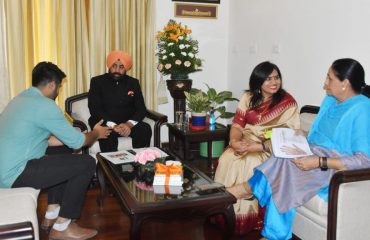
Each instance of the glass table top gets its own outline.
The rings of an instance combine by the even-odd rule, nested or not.
[[[116,177],[118,177],[121,183],[125,185],[138,202],[142,204],[147,203],[152,203],[160,201],[174,201],[182,199],[202,198],[217,195],[224,195],[225,191],[221,188],[215,188],[204,191],[204,187],[214,186],[216,183],[199,171],[187,165],[183,165],[183,186],[153,186],[154,171],[147,170],[136,163],[130,163],[115,165],[107,161],[107,163],[111,166]]]

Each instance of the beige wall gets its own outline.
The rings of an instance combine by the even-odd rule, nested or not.
[[[370,73],[370,32],[369,28],[370,18],[370,1],[364,0],[325,0],[284,0],[280,1],[266,0],[231,0],[230,4],[229,37],[229,52],[228,67],[229,76],[228,86],[235,94],[239,94],[241,90],[240,86],[246,85],[251,71],[255,65],[264,60],[271,60],[279,66],[282,72],[284,80],[284,87],[295,96],[300,106],[304,104],[319,105],[325,94],[322,88],[330,64],[336,59],[346,57],[353,57],[363,65],[368,77]]]

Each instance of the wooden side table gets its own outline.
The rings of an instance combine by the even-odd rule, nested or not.
[[[195,131],[188,128],[179,127],[173,123],[166,123],[169,129],[168,134],[169,132],[169,148],[170,152],[183,160],[188,160],[190,155],[190,143],[199,142],[207,142],[207,151],[208,159],[211,163],[211,174],[213,178],[214,172],[214,163],[212,157],[212,141],[219,141],[223,140],[226,141],[228,137],[227,134],[227,127],[221,124],[216,123],[216,127],[213,131],[208,129],[200,131]],[[183,152],[183,156],[179,156],[174,149],[176,143],[177,144],[179,139],[182,144]]]

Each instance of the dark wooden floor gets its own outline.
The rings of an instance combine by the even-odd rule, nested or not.
[[[99,233],[94,239],[99,240],[129,239],[129,232],[130,222],[128,217],[121,209],[119,204],[114,196],[107,196],[103,207],[99,207],[96,201],[99,191],[99,187],[94,187],[88,190],[81,218],[77,222],[82,226],[98,229]],[[204,224],[196,220],[192,221],[187,221],[160,222],[149,222],[144,224],[141,231],[143,240],[159,239],[184,240],[215,240],[222,239],[222,231],[216,226],[208,222]],[[47,206],[47,195],[41,192],[38,202],[38,212],[39,222],[41,222]],[[206,159],[197,156],[191,163],[198,167],[209,175],[209,165]],[[257,231],[242,237],[233,236],[232,240],[246,239],[255,240],[261,238]],[[40,228],[40,240],[48,239],[48,233]]]

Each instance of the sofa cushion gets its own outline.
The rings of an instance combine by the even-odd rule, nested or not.
[[[305,207],[310,210],[321,216],[327,216],[328,206],[328,204],[321,198],[316,195],[306,203],[304,204],[304,208]]]
[[[8,189],[0,188],[0,225],[2,225],[21,222],[28,221],[32,222],[35,234],[35,238],[39,240],[38,226],[37,211],[36,213],[37,205],[37,201],[39,190],[27,187],[22,188],[14,188]]]
[[[89,131],[91,130],[89,125],[88,122],[89,117],[90,119],[90,114],[88,106],[88,98],[85,98],[78,101],[73,102],[72,107],[73,111],[71,114],[71,115],[74,119],[79,120],[85,123]]]
[[[309,131],[312,124],[317,114],[309,113],[301,113],[300,116],[300,121],[301,129],[307,132]]]

